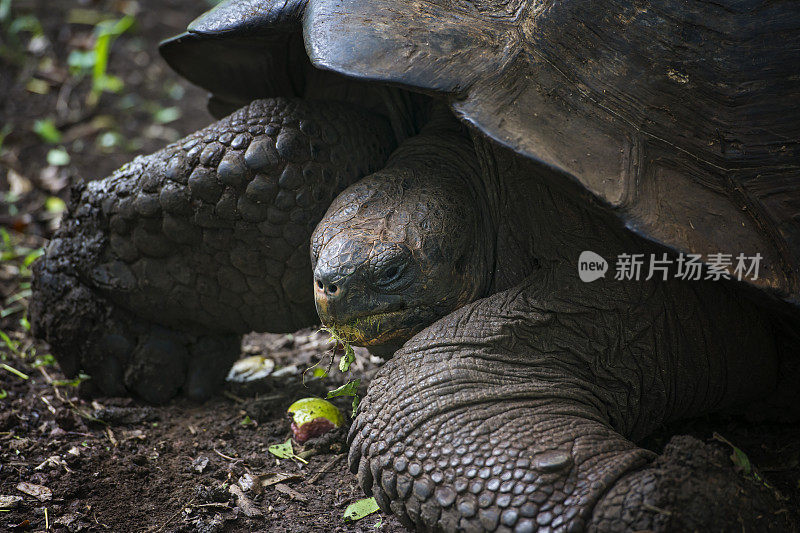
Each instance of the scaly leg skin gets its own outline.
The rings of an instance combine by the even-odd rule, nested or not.
[[[107,178],[74,188],[69,214],[35,268],[30,316],[35,335],[48,341],[66,374],[88,373],[103,392],[113,395],[134,394],[152,402],[163,402],[180,392],[201,400],[219,388],[226,371],[239,354],[239,335],[251,331],[289,332],[316,322],[308,244],[312,231],[335,196],[354,181],[381,168],[396,144],[388,120],[342,103],[275,98],[256,101],[224,119],[151,156],[139,157]]]
[[[775,512],[781,507],[770,490],[734,471],[724,452],[687,437],[674,438],[660,457],[633,444],[663,422],[724,407],[752,397],[775,381],[775,345],[769,328],[759,312],[722,286],[645,282],[616,283],[606,280],[587,285],[545,267],[520,285],[464,307],[412,338],[374,378],[351,430],[350,464],[366,493],[374,495],[380,506],[395,513],[410,528],[441,531],[735,531],[791,531],[793,517]]]

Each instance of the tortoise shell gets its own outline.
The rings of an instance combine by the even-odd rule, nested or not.
[[[800,15],[793,0],[623,0],[595,1],[471,0],[285,0],[228,0],[194,21],[187,32],[163,43],[162,53],[173,69],[213,93],[212,108],[220,111],[261,97],[304,94],[314,67],[357,79],[402,87],[446,98],[455,114],[497,143],[558,170],[593,194],[633,231],[684,253],[762,256],[758,278],[744,280],[796,306],[800,305]]]

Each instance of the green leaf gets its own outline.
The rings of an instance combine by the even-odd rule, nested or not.
[[[294,453],[290,437],[285,443],[268,446],[268,451],[277,457],[285,459],[295,459],[307,464],[306,460],[298,456]]]
[[[50,89],[50,85],[46,82],[37,78],[30,78],[27,82],[25,86],[28,91],[32,93],[37,94],[45,95],[49,93]]]
[[[357,390],[360,384],[360,379],[356,379],[350,381],[334,390],[327,393],[326,399],[327,399],[339,396],[352,396],[356,395]]]
[[[360,384],[360,379],[354,379],[334,390],[327,393],[326,399],[327,399],[339,396],[353,396],[351,417],[355,417],[360,400],[359,396],[357,394],[357,390]]]
[[[38,248],[28,253],[25,257],[23,261],[23,266],[28,267],[39,257],[44,254],[44,248]],[[50,198],[49,199],[45,202],[45,206],[48,211],[50,211],[50,207],[48,205]],[[62,205],[65,202],[61,201]],[[56,197],[51,197],[52,198]]]
[[[730,457],[732,461],[736,466],[741,468],[743,473],[746,475],[751,473],[752,467],[748,457],[742,450],[735,446],[732,446],[732,453]]]
[[[3,248],[6,250],[13,250],[13,246],[10,235],[6,229],[0,226],[0,240],[2,240]]]
[[[340,371],[344,372],[348,371],[355,358],[354,349],[333,326],[327,327],[321,327],[321,331],[328,333],[331,337],[330,342],[336,342],[344,348],[344,352],[339,361],[339,367]],[[328,392],[326,399],[338,396],[353,396],[351,417],[355,417],[360,399],[356,393],[357,389],[360,384],[360,379],[352,380],[336,389]],[[334,361],[332,356],[331,364]]]
[[[25,307],[21,304],[13,305],[9,305],[11,302],[7,302],[6,307],[0,311],[0,318],[5,318],[14,314],[24,311]],[[15,301],[17,300],[12,300],[12,302]]]
[[[8,395],[7,391],[3,389],[0,389],[0,400],[5,399]]]
[[[355,359],[354,350],[349,343],[344,343],[344,353],[341,358],[339,363],[339,367],[340,371],[344,372],[348,371],[350,366]]]
[[[103,36],[107,35],[115,38],[120,36],[133,26],[135,19],[133,16],[127,15],[116,21],[112,20],[103,21],[96,25],[95,31],[99,36]]]
[[[116,21],[110,20],[99,23],[95,28],[96,40],[93,52],[95,59],[92,70],[92,88],[87,101],[90,106],[94,106],[97,102],[101,93],[105,91],[120,92],[125,85],[119,77],[107,74],[107,70],[110,48],[115,39],[121,35],[133,25],[136,20],[131,16],[126,16]]]
[[[49,151],[46,158],[49,165],[56,166],[67,166],[70,162],[70,157],[68,153],[62,148],[56,148]]]
[[[730,457],[731,460],[735,466],[740,468],[743,474],[748,475],[753,471],[752,465],[747,456],[742,450],[734,445],[728,440],[716,432],[712,435],[714,439],[728,445],[732,450]]]
[[[106,149],[112,149],[120,146],[124,143],[124,139],[121,134],[113,131],[107,131],[98,136],[97,143],[101,148]]]
[[[32,289],[24,289],[6,299],[6,304],[9,305],[24,299],[29,298],[32,294]]]
[[[50,213],[60,214],[66,210],[66,204],[61,198],[54,196],[49,196],[45,202],[45,210]],[[41,255],[41,249],[37,251],[38,255],[34,259],[40,255]]]
[[[41,119],[34,122],[33,131],[40,137],[42,141],[53,144],[60,142],[62,138],[62,134],[55,125],[54,121],[51,119]]]
[[[43,34],[43,30],[40,22],[34,15],[23,15],[15,18],[8,28],[8,34],[15,35],[21,32],[29,32],[35,36],[39,36]]]
[[[20,355],[19,348],[19,341],[14,341],[4,332],[0,330],[0,339],[11,352],[17,355]]]
[[[90,376],[84,374],[80,374],[77,378],[69,380],[53,380],[51,385],[58,386],[62,386],[77,387],[84,381],[90,379]]]
[[[13,131],[13,126],[9,123],[5,123],[0,130],[0,150],[2,150],[2,147],[5,140],[8,135]]]
[[[52,354],[45,354],[37,357],[32,365],[35,369],[41,366],[53,366],[56,364],[56,360]]]
[[[293,457],[294,453],[290,438],[285,443],[268,446],[268,451],[277,457],[285,459],[289,459]]]
[[[347,506],[344,512],[344,519],[354,521],[359,520],[379,510],[379,507],[374,497],[373,497],[360,500]]]

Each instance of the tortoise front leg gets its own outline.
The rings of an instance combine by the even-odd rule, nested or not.
[[[366,492],[374,495],[381,507],[398,515],[410,528],[450,531],[684,531],[761,530],[787,528],[787,516],[771,514],[779,504],[768,490],[734,472],[721,453],[690,438],[675,439],[660,458],[631,442],[668,420],[724,406],[748,398],[774,381],[774,344],[759,312],[721,287],[647,283],[585,285],[567,275],[539,272],[520,286],[469,305],[443,319],[409,341],[374,379],[351,431],[350,463]],[[713,309],[702,304],[713,300]]]
[[[341,103],[276,98],[256,101],[224,119],[152,155],[138,158],[109,177],[74,189],[70,212],[36,268],[30,312],[34,333],[48,341],[66,373],[88,372],[106,394],[133,393],[154,402],[163,402],[181,390],[195,398],[205,398],[220,385],[228,367],[239,354],[239,335],[251,331],[289,332],[316,322],[308,247],[310,235],[334,197],[349,184],[383,166],[395,143],[388,120]]]

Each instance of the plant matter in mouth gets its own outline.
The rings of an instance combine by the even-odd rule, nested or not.
[[[355,354],[353,348],[341,331],[337,330],[336,326],[323,326],[320,331],[324,331],[330,335],[330,342],[335,344],[331,362],[332,363],[338,348],[342,347],[342,354],[339,361],[339,368],[341,372],[347,372],[355,359]],[[337,396],[353,396],[351,417],[355,417],[360,398],[357,393],[357,389],[360,383],[360,379],[351,379],[347,383],[336,389],[328,392],[326,398],[330,399]]]

